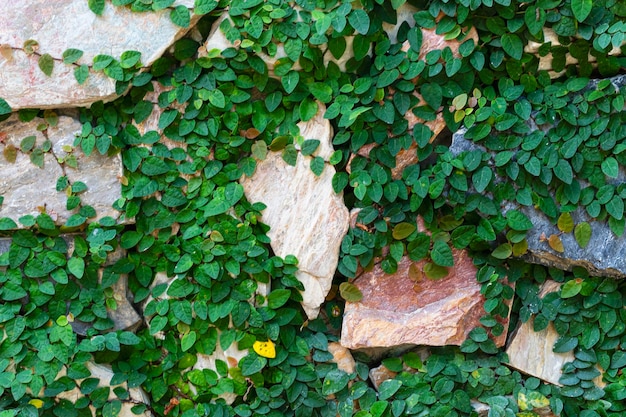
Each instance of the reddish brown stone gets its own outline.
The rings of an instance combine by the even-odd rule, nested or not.
[[[342,345],[352,349],[375,347],[389,347],[406,344],[440,346],[462,344],[471,330],[479,325],[479,319],[485,314],[483,307],[485,300],[480,293],[481,286],[476,280],[476,270],[471,260],[465,251],[453,250],[455,267],[449,268],[448,276],[439,280],[432,280],[423,276],[415,280],[411,278],[410,269],[421,271],[427,261],[414,262],[405,256],[398,264],[397,272],[392,275],[385,274],[378,264],[370,271],[364,273],[353,282],[363,293],[362,301],[355,303],[346,302],[341,339]],[[494,339],[497,346],[502,346],[506,338],[506,332]],[[507,328],[508,320],[503,325]]]

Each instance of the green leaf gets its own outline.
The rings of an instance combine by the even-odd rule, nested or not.
[[[288,289],[278,289],[273,291],[268,295],[267,299],[268,303],[268,307],[272,309],[277,309],[283,306],[289,299],[291,295],[291,291]]]
[[[79,279],[83,277],[85,268],[85,263],[83,259],[84,258],[75,257],[73,257],[68,260],[67,265],[68,271]]]
[[[569,233],[573,231],[574,229],[574,222],[572,217],[570,213],[562,213],[559,217],[557,221],[557,225],[560,231],[565,233]]]
[[[359,33],[363,35],[367,34],[370,24],[370,18],[364,10],[360,9],[353,9],[348,16],[348,21],[353,28]]]
[[[433,262],[437,265],[446,267],[450,267],[454,266],[454,260],[451,248],[449,246],[446,242],[436,241],[433,245],[430,256]]]
[[[137,63],[139,63],[141,56],[141,52],[135,51],[127,51],[123,52],[120,58],[120,64],[122,68],[130,68],[134,67]]]
[[[505,243],[500,245],[496,248],[494,250],[491,254],[494,258],[499,259],[505,259],[509,258],[512,254],[512,245],[509,243]]]
[[[75,78],[80,85],[81,85],[85,82],[89,75],[89,67],[84,64],[77,67],[74,70],[74,74]]]
[[[102,416],[105,417],[117,417],[121,411],[122,407],[122,404],[120,400],[111,400],[113,401],[106,402],[103,407],[102,410]]]
[[[443,97],[442,87],[435,83],[426,83],[421,87],[420,91],[423,98],[430,107],[435,110],[438,110],[441,105]]]
[[[97,15],[102,15],[103,12],[105,7],[105,0],[88,0],[88,6],[92,12],[96,14]]]
[[[0,219],[0,230],[4,231],[6,230],[10,230],[17,229],[17,225],[12,219],[5,217],[1,218]]]
[[[191,18],[189,10],[184,5],[180,5],[173,9],[170,13],[170,18],[172,22],[181,27],[185,28],[189,27]]]
[[[561,159],[553,169],[555,175],[562,181],[567,184],[571,184],[573,180],[573,172],[571,166],[568,161]]]
[[[484,166],[481,168],[472,175],[472,180],[474,187],[478,193],[482,193],[490,183],[493,177],[493,172],[488,166]]]
[[[348,282],[344,282],[340,284],[339,289],[340,294],[343,299],[349,302],[358,302],[362,300],[363,294],[356,285]]]
[[[2,98],[0,98],[0,116],[11,113],[13,111],[12,110],[8,103]]]
[[[392,397],[400,388],[402,385],[402,381],[394,379],[389,379],[382,382],[379,387],[378,392],[379,390],[379,400],[385,400]]]
[[[616,159],[612,157],[607,157],[601,164],[601,168],[603,173],[607,176],[611,178],[617,178],[619,173],[619,165]]]
[[[194,14],[201,15],[206,14],[214,10],[217,6],[218,5],[218,1],[214,0],[195,0],[194,5]]]
[[[184,353],[185,352],[192,348],[196,341],[197,337],[197,335],[195,331],[190,331],[190,332],[184,335],[181,340],[181,349]]]
[[[574,16],[578,22],[583,22],[587,18],[590,13],[592,9],[593,4],[593,0],[571,0],[571,6]]]
[[[416,229],[416,225],[408,222],[404,222],[396,225],[393,230],[392,233],[393,238],[397,240],[401,240],[406,238],[413,233]]]
[[[226,104],[226,100],[224,95],[221,90],[217,89],[210,91],[208,97],[209,101],[212,105],[221,109],[225,108]]]
[[[318,156],[316,157],[315,157],[311,160],[310,167],[312,171],[316,176],[320,176],[322,173],[325,166],[325,163],[323,158]]]
[[[319,147],[320,141],[316,139],[308,139],[310,140],[305,140],[302,144],[301,149],[301,153],[306,156],[313,154],[318,147]]]
[[[509,210],[506,214],[507,222],[508,226],[512,229],[518,231],[523,231],[530,230],[533,226],[533,224],[528,218],[525,214],[517,210]]]
[[[582,279],[572,279],[567,282],[562,286],[561,291],[561,298],[570,298],[576,296],[581,291],[582,287]]]
[[[63,57],[63,62],[66,64],[72,64],[79,60],[83,55],[83,51],[77,49],[71,48],[69,48],[63,52],[62,59]]]
[[[514,59],[519,60],[522,58],[524,46],[521,40],[517,35],[510,33],[506,33],[502,35],[501,40],[503,50]]]
[[[245,357],[240,360],[239,365],[241,372],[243,376],[249,376],[259,372],[263,369],[267,363],[267,359],[256,354],[251,352]]]
[[[281,78],[281,82],[287,94],[291,94],[295,89],[299,82],[300,76],[299,72],[291,70],[286,75]]]
[[[592,230],[590,224],[586,222],[578,223],[574,229],[574,235],[577,242],[581,248],[585,248],[588,244],[591,238]]]
[[[52,74],[54,66],[54,60],[50,54],[44,53],[46,54],[41,55],[38,61],[38,65],[40,69],[46,76],[50,77]]]
[[[334,394],[346,388],[350,380],[349,376],[343,371],[339,369],[332,369],[327,373],[322,386],[322,394],[327,396],[328,395]]]
[[[617,220],[621,220],[624,216],[624,202],[622,198],[618,195],[614,195],[612,199],[605,205],[607,211],[611,216]]]

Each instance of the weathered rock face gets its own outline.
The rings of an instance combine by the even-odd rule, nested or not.
[[[318,178],[310,169],[311,157],[298,154],[296,165],[291,167],[282,158],[280,152],[270,152],[265,160],[259,162],[254,175],[241,181],[247,199],[252,202],[260,201],[268,206],[262,213],[262,221],[270,226],[269,236],[271,240],[271,245],[276,255],[283,257],[290,254],[296,256],[299,262],[296,276],[304,285],[302,306],[310,319],[317,317],[320,307],[331,287],[332,279],[338,263],[339,247],[349,225],[349,214],[341,195],[335,194],[332,187],[332,178],[336,171],[328,164]],[[299,124],[301,133],[316,131],[316,137],[305,137],[305,139],[320,139],[319,156],[326,158],[332,149],[331,143],[332,131],[326,119],[321,122],[325,128],[318,130],[310,125],[319,125],[325,110],[322,106],[317,116],[308,122]]]
[[[87,185],[87,190],[80,194],[81,204],[93,206],[98,216],[90,220],[109,216],[117,219],[120,213],[112,208],[113,203],[121,196],[121,187],[118,177],[122,175],[122,164],[119,156],[102,156],[96,150],[87,158],[80,149],[72,149],[75,135],[81,131],[81,124],[77,119],[67,116],[58,116],[58,123],[54,126],[49,125],[43,130],[38,130],[39,124],[46,123],[43,119],[37,118],[25,123],[19,121],[15,114],[0,124],[0,135],[4,138],[0,142],[0,196],[5,197],[0,209],[0,217],[8,217],[16,221],[23,215],[37,215],[42,211],[46,212],[61,226],[79,209],[66,210],[67,197],[64,190],[56,191],[57,179],[66,175],[70,185],[80,181]],[[23,139],[34,135],[36,140],[31,151],[23,152],[19,149]],[[41,169],[30,160],[34,153],[43,153],[43,165]],[[62,162],[68,158],[70,148],[72,156],[76,159],[76,169]],[[47,141],[51,148],[46,152]],[[14,161],[10,154],[15,156]]]
[[[566,270],[579,266],[586,268],[591,275],[619,278],[626,278],[626,258],[614,254],[622,253],[626,243],[626,235],[618,237],[613,233],[607,223],[596,221],[592,218],[581,208],[571,213],[575,225],[587,221],[591,227],[591,236],[587,245],[583,248],[578,244],[573,233],[561,233],[549,218],[540,211],[530,207],[522,206],[514,202],[509,202],[505,208],[506,210],[515,209],[522,211],[533,222],[533,228],[527,233],[528,251],[523,257],[529,262]],[[459,131],[453,135],[450,150],[452,154],[457,155],[465,151],[478,150],[487,151],[481,146],[464,138],[464,131]],[[554,234],[558,236],[563,244],[564,252],[558,252],[550,247],[546,238]],[[626,77],[621,76],[613,78],[613,84],[618,88],[626,83]],[[622,171],[617,181],[624,182],[625,177]],[[584,181],[580,181],[582,188],[588,186]],[[593,86],[596,81],[592,81],[590,85]],[[495,181],[503,181],[497,177]]]
[[[114,6],[107,1],[102,15],[98,16],[89,9],[87,2],[79,0],[52,0],[44,2],[37,1],[3,2],[0,6],[0,25],[3,29],[0,33],[0,94],[14,110],[22,108],[52,108],[86,106],[98,100],[108,101],[116,98],[115,81],[101,73],[91,70],[94,56],[105,53],[119,60],[122,53],[129,50],[141,52],[141,61],[144,66],[149,66],[176,40],[189,30],[175,25],[170,18],[170,9],[147,13],[132,12],[129,8]],[[48,53],[54,61],[53,73],[49,77],[38,68],[39,57]],[[90,75],[84,84],[79,85],[74,76],[74,68],[84,63],[90,67]],[[63,64],[63,52],[71,48],[82,50],[83,54],[76,64]],[[26,54],[25,41],[37,41],[35,53]],[[193,0],[180,0],[173,4],[193,7]],[[199,16],[192,15],[190,26],[194,25]]]
[[[455,267],[450,268],[448,276],[439,280],[433,280],[423,277],[415,281],[411,279],[410,268],[422,269],[426,261],[414,262],[405,256],[398,264],[397,273],[387,276],[377,264],[371,271],[364,273],[353,282],[363,293],[362,301],[354,303],[346,302],[341,338],[341,343],[348,348],[354,349],[376,347],[388,347],[406,344],[440,346],[462,344],[471,330],[479,324],[479,320],[484,314],[483,305],[485,300],[480,293],[480,285],[476,280],[476,269],[465,251],[453,250]],[[497,346],[502,346],[507,338],[504,332],[494,340]]]

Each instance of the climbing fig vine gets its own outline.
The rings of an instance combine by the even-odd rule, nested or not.
[[[569,272],[526,263],[531,208],[540,212],[559,228],[544,239],[554,252],[563,252],[562,236],[572,233],[580,247],[588,246],[594,222],[606,222],[617,239],[624,234],[626,134],[623,44],[626,40],[626,5],[620,0],[395,0],[327,1],[196,0],[192,11],[172,0],[88,0],[89,8],[98,16],[108,7],[125,7],[134,12],[168,11],[174,24],[189,27],[191,12],[202,16],[194,34],[181,39],[149,68],[142,68],[139,52],[96,56],[90,66],[115,80],[120,98],[79,110],[82,128],[62,165],[69,170],[77,167],[72,151],[122,158],[121,197],[114,205],[121,217],[95,220],[95,210],[80,200],[87,185],[60,177],[56,189],[67,194],[67,208],[75,213],[60,227],[46,210],[18,219],[0,218],[0,232],[13,240],[0,257],[0,416],[116,416],[129,403],[133,412],[164,416],[338,416],[344,417],[475,416],[472,399],[490,406],[489,416],[535,417],[548,408],[557,416],[622,416],[626,397],[624,283],[577,268]],[[327,346],[338,338],[344,301],[356,302],[362,296],[351,282],[361,270],[379,263],[385,273],[394,273],[401,258],[426,261],[419,275],[443,281],[454,264],[452,249],[467,249],[479,271],[476,276],[486,300],[480,324],[460,347],[433,348],[425,360],[412,351],[382,360],[397,375],[375,388],[367,381],[371,363],[363,359],[350,374],[338,369]],[[312,156],[320,141],[302,139],[296,123],[311,120],[322,108],[334,131],[332,156],[312,158],[311,169],[315,176],[334,166],[333,188],[358,215],[341,245],[334,287],[318,319],[308,321],[300,306],[302,285],[297,279],[298,259],[274,256],[262,217],[264,203],[246,199],[239,179],[252,174],[269,152],[280,152],[286,163],[295,165],[299,153]],[[559,335],[554,352],[573,352],[576,359],[564,366],[561,386],[551,385],[507,367],[508,357],[491,339],[505,332],[502,319],[511,316],[511,326],[531,320],[537,332],[553,326]],[[120,306],[113,287],[127,278],[131,301],[147,318],[137,329],[115,329],[110,315]],[[78,85],[90,75],[86,64],[76,65],[83,52],[70,47],[58,63],[45,53],[39,57],[40,70],[52,77],[54,65],[72,65]],[[28,153],[36,170],[50,146],[25,137],[19,147],[4,150],[2,164],[12,164],[17,152]],[[234,347],[245,353],[238,361],[218,360],[214,370],[194,367],[200,357]],[[100,385],[85,363],[107,364],[113,369],[112,388]],[[205,47],[214,24],[229,44],[220,50]],[[54,111],[19,111],[22,122],[39,116],[54,124]],[[539,288],[548,278],[562,284],[559,290],[539,298]],[[140,127],[156,110],[160,112],[154,129],[143,132]],[[0,99],[0,119],[12,113],[6,101]],[[137,387],[146,392],[146,402],[130,396]],[[466,147],[451,146],[462,132]]]

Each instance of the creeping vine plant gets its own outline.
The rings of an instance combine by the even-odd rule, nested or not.
[[[558,225],[559,233],[545,238],[552,250],[563,251],[560,235],[572,232],[581,248],[589,243],[592,221],[606,222],[617,238],[624,234],[626,188],[620,172],[626,161],[625,87],[620,72],[626,65],[620,49],[625,39],[626,6],[619,0],[397,0],[326,1],[196,0],[193,13],[204,15],[196,27],[205,40],[213,23],[227,13],[219,28],[234,47],[197,54],[201,44],[189,36],[176,42],[174,49],[142,72],[139,52],[129,51],[118,57],[98,55],[91,64],[76,65],[83,52],[68,48],[60,63],[43,53],[38,63],[48,76],[56,65],[74,66],[77,82],[82,84],[94,69],[116,80],[120,99],[81,110],[82,131],[74,144],[86,154],[121,155],[123,197],[114,204],[123,218],[136,220],[132,227],[108,218],[89,223],[95,210],[79,201],[85,185],[60,178],[56,190],[68,193],[68,208],[76,213],[60,228],[47,213],[20,218],[21,230],[8,218],[0,219],[0,230],[13,239],[9,249],[0,256],[0,417],[48,415],[65,416],[118,415],[124,403],[155,415],[182,416],[474,416],[472,398],[490,405],[489,416],[536,416],[536,409],[548,407],[557,415],[586,417],[622,415],[626,398],[624,284],[580,269],[568,272],[528,264],[518,258],[527,251],[528,209],[539,210]],[[369,365],[359,362],[351,375],[332,364],[327,342],[337,340],[343,300],[334,295],[325,304],[322,318],[307,322],[301,310],[296,258],[273,256],[261,217],[264,204],[247,200],[237,180],[252,173],[269,151],[281,151],[284,161],[294,164],[298,153],[311,154],[319,143],[298,141],[297,122],[313,118],[322,102],[335,131],[333,156],[310,164],[316,176],[330,163],[337,169],[332,185],[350,208],[360,208],[356,224],[343,241],[336,280],[346,298],[359,299],[348,283],[360,268],[379,260],[384,271],[393,274],[401,257],[429,260],[424,272],[431,279],[444,279],[453,262],[451,247],[468,250],[479,270],[477,277],[486,300],[481,324],[460,348],[436,348],[423,363],[414,352],[383,360],[398,375],[374,389],[368,382]],[[507,368],[507,357],[489,338],[505,331],[499,318],[508,316],[514,293],[512,325],[532,319],[536,332],[552,324],[560,336],[553,349],[558,352],[574,351],[575,360],[565,366],[559,388]],[[135,332],[115,330],[109,314],[118,308],[112,286],[127,277],[134,304],[143,305],[149,321]],[[128,7],[134,11],[168,11],[175,25],[189,26],[190,10],[169,0],[88,0],[90,9],[99,16],[108,7]],[[456,154],[436,139],[426,124],[442,115],[450,133],[463,130],[472,147]],[[218,362],[215,370],[193,369],[197,356],[232,346],[249,352],[238,363]],[[11,163],[17,152],[28,152],[36,166],[46,151],[27,137],[20,147],[4,152],[4,163]],[[136,126],[151,115],[154,104],[145,97],[158,87],[159,130],[141,134]],[[85,361],[109,364],[114,372],[112,390],[91,377]],[[434,33],[458,44],[458,53],[447,47],[420,55],[426,36]],[[539,285],[549,278],[565,284],[560,291],[539,299]],[[398,175],[393,175],[397,154],[409,151],[418,157]],[[149,395],[149,405],[129,398],[128,390],[140,387]],[[409,23],[399,20],[398,9],[415,6]],[[157,273],[172,277],[172,285],[151,285]],[[0,118],[12,112],[5,100],[0,99]],[[408,129],[407,112],[423,121]],[[78,231],[71,246],[60,232]],[[74,389],[81,392],[72,402],[61,394]],[[256,291],[270,281],[272,290],[266,297]],[[588,215],[589,221],[573,222],[575,211]],[[420,231],[415,221],[422,217],[431,233]],[[560,43],[544,42],[547,31],[552,31]],[[277,58],[271,72],[261,56]],[[76,322],[86,326],[85,335],[75,333]],[[536,54],[526,51],[530,42],[540,45]],[[230,393],[236,400],[228,405],[222,397]],[[38,114],[21,111],[22,121]],[[549,60],[551,73],[539,66]]]

